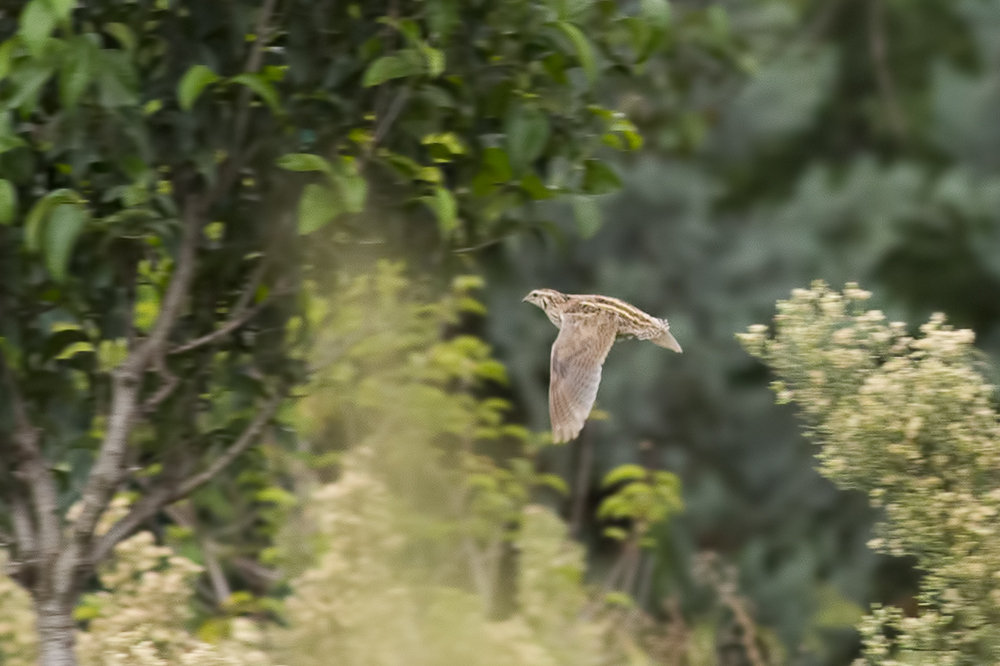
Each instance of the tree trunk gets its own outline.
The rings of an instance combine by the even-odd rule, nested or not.
[[[55,601],[39,601],[37,605],[37,627],[39,639],[39,665],[44,666],[76,666],[77,662],[74,650],[76,624],[72,616],[72,607]]]

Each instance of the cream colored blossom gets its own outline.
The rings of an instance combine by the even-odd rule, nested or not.
[[[921,327],[921,337],[909,338],[902,322],[887,323],[879,310],[851,313],[852,303],[868,299],[852,284],[844,290],[845,307],[814,307],[815,302],[838,303],[824,283],[814,283],[810,290],[794,290],[791,300],[779,303],[774,338],[755,339],[745,348],[767,362],[779,376],[778,402],[794,398],[809,420],[809,430],[821,442],[820,470],[842,486],[866,490],[873,503],[883,505],[888,519],[869,543],[871,548],[895,555],[916,555],[925,571],[919,618],[902,618],[896,610],[875,608],[859,628],[865,640],[865,663],[871,665],[1000,663],[1000,577],[1000,530],[996,524],[1000,509],[1000,418],[994,409],[995,391],[977,370],[972,331],[952,329],[939,312]],[[886,624],[901,632],[890,642],[883,631]]]

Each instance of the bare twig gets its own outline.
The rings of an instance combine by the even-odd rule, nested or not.
[[[173,355],[187,352],[209,344],[223,338],[242,326],[254,317],[267,305],[270,297],[264,299],[251,308],[247,309],[232,317],[224,324],[212,332],[178,346],[170,350],[169,354]]]
[[[154,366],[158,373],[162,377],[162,382],[156,392],[143,403],[142,410],[145,415],[152,415],[163,401],[171,395],[180,383],[179,378],[171,372],[165,359],[165,357],[162,353],[156,356]]]
[[[373,136],[373,140],[370,146],[372,148],[383,139],[389,129],[404,107],[410,92],[409,86],[403,85],[398,91],[386,112],[380,119],[375,129]]]
[[[591,428],[585,428],[582,435],[579,439],[579,461],[576,478],[574,483],[570,519],[570,536],[575,539],[579,537],[582,528],[588,493],[593,454],[593,445],[591,439]]]
[[[254,443],[276,412],[286,395],[285,391],[280,391],[270,398],[254,419],[234,442],[228,447],[226,451],[205,470],[185,480],[178,488],[172,501],[179,499],[188,495],[211,480],[229,465],[248,448]]]
[[[888,62],[886,33],[884,23],[884,7],[883,0],[870,0],[868,22],[870,51],[873,62],[877,84],[885,107],[890,128],[900,142],[906,138],[907,130],[906,119],[900,106],[891,71]]]
[[[211,539],[205,538],[200,538],[199,543],[203,558],[205,562],[205,567],[217,604],[222,605],[228,600],[232,593],[230,586],[217,555],[217,545]]]
[[[637,532],[626,543],[624,547],[627,554],[626,562],[622,576],[621,590],[630,595],[634,594],[638,574],[642,560],[642,550],[639,544],[639,537]]]
[[[265,566],[253,559],[248,557],[237,557],[230,562],[243,572],[245,577],[255,580],[258,584],[258,586],[266,589],[271,587],[282,578],[282,574],[277,570]]]
[[[256,441],[278,409],[286,394],[283,389],[271,397],[251,422],[230,446],[204,470],[178,483],[171,480],[154,487],[149,491],[130,509],[128,513],[111,527],[95,544],[87,561],[89,565],[94,566],[108,556],[116,544],[128,535],[143,522],[165,507],[187,496],[214,478]]]
[[[137,291],[136,281],[138,272],[136,261],[132,259],[129,263],[125,280],[126,288],[126,311],[128,315],[126,323],[126,349],[129,350],[133,349],[136,336],[135,319],[134,315]]]
[[[503,241],[503,238],[496,238],[491,240],[485,241],[477,245],[454,249],[452,252],[457,254],[475,252],[497,244]]]
[[[277,4],[277,0],[264,0],[255,30],[255,39],[244,68],[246,73],[256,73],[262,65],[265,45],[270,38],[270,30],[269,25],[272,15]],[[235,122],[234,141],[234,146],[238,147],[242,143],[249,120],[249,114],[252,92],[248,87],[241,91],[239,105]]]

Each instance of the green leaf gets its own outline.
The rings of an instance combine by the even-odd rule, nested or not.
[[[521,188],[525,191],[535,200],[540,200],[549,199],[555,196],[554,191],[547,187],[538,175],[533,172],[530,172],[521,179]]]
[[[707,9],[707,16],[710,29],[713,35],[720,44],[725,43],[729,38],[731,30],[729,15],[723,7],[718,5],[713,5]]]
[[[133,53],[136,47],[137,43],[135,35],[129,27],[122,23],[109,23],[104,26],[104,31],[116,39],[129,54]]]
[[[298,501],[294,494],[278,486],[270,486],[260,490],[255,493],[255,499],[260,502],[275,504],[288,507],[296,505]]]
[[[593,197],[585,195],[577,195],[572,198],[572,206],[577,227],[580,233],[583,238],[591,238],[599,229],[602,222],[602,217],[599,205]]]
[[[138,85],[138,77],[134,63],[127,53],[123,51],[108,49],[96,51],[98,58],[98,69],[99,101],[102,106],[109,108],[137,105],[139,100]]]
[[[441,133],[434,133],[426,135],[420,142],[425,145],[435,144],[440,145],[447,149],[451,154],[464,154],[466,149],[460,137],[455,132],[445,132]]]
[[[57,17],[53,12],[47,0],[30,0],[24,8],[20,16],[19,27],[19,34],[33,57],[40,57],[46,41],[57,24]]]
[[[444,72],[446,65],[446,61],[445,54],[441,51],[432,47],[426,46],[422,50],[425,58],[428,72],[432,77],[438,77]]]
[[[0,179],[0,224],[8,225],[12,223],[15,217],[17,208],[17,193],[13,184],[8,180],[4,179]]]
[[[483,161],[484,171],[488,172],[492,183],[503,183],[509,181],[512,177],[511,165],[508,156],[505,151],[500,148],[492,147],[487,147],[483,152]]]
[[[190,110],[206,87],[220,79],[218,75],[206,66],[199,64],[191,67],[184,75],[178,85],[178,96],[180,107],[186,111]]]
[[[548,473],[550,474],[540,474],[537,478],[537,482],[541,485],[546,485],[565,495],[569,495],[569,488],[564,479],[559,475]]]
[[[441,187],[436,187],[433,196],[428,197],[422,197],[421,199],[435,214],[437,218],[439,229],[443,237],[449,237],[457,226],[457,203],[453,194],[447,188]]]
[[[543,112],[536,108],[519,104],[514,106],[508,114],[505,124],[507,156],[513,172],[518,175],[522,174],[530,164],[544,152],[548,140],[550,129],[549,121]]]
[[[629,535],[624,529],[612,526],[604,529],[604,536],[617,540],[624,540]],[[619,593],[610,593],[616,595],[621,595],[627,597],[626,593],[617,592]],[[616,600],[620,599],[620,596],[616,596],[611,600]]]
[[[458,3],[453,0],[428,0],[425,11],[427,16],[427,22],[431,33],[442,41],[445,41],[459,20],[457,8]]]
[[[80,353],[96,353],[96,350],[92,343],[84,341],[76,341],[68,345],[55,356],[55,360],[67,360]]]
[[[591,85],[596,81],[598,75],[596,62],[595,53],[590,41],[576,25],[565,21],[560,21],[555,24],[559,30],[569,38],[573,45],[581,65]]]
[[[299,234],[304,235],[312,233],[328,224],[343,211],[340,199],[335,191],[326,185],[309,184],[304,189],[298,208],[298,228]]]
[[[332,178],[334,175],[334,170],[332,164],[327,160],[321,156],[309,153],[288,153],[278,158],[277,165],[286,170],[302,172],[317,171],[322,171]]]
[[[62,103],[65,107],[74,108],[94,77],[97,63],[97,54],[93,45],[86,37],[81,36],[72,39],[64,56],[60,73],[60,94]]]
[[[642,15],[652,24],[656,27],[662,29],[668,28],[671,22],[672,14],[671,8],[669,0],[640,0],[640,10]]]
[[[259,75],[254,73],[245,73],[229,78],[230,83],[243,84],[264,100],[274,114],[279,115],[283,114],[280,98],[276,88],[268,81]]]
[[[17,38],[10,38],[0,43],[0,80],[4,79],[10,74],[13,64],[13,52],[18,43]]]
[[[617,191],[622,187],[621,180],[609,165],[596,159],[588,159],[584,161],[584,176],[582,188],[587,194],[605,194]]]
[[[73,247],[87,220],[88,215],[86,209],[78,204],[59,204],[53,210],[47,225],[45,234],[46,242],[45,263],[50,274],[57,282],[61,282],[65,279],[66,270]]]
[[[374,61],[367,69],[364,74],[362,83],[363,87],[372,87],[393,79],[408,77],[421,73],[421,67],[410,58],[396,54],[383,56]]]
[[[99,343],[97,352],[98,360],[98,366],[102,372],[109,372],[124,362],[128,354],[128,350],[127,341],[123,338],[112,340],[103,340]]]
[[[0,154],[4,153],[19,147],[27,145],[25,141],[20,136],[9,134],[4,135],[0,135]]]
[[[337,182],[343,201],[345,212],[352,213],[359,213],[363,211],[367,197],[367,182],[364,177],[357,173],[342,175],[337,178]]]
[[[154,285],[148,284],[139,284],[136,290],[135,301],[133,312],[133,324],[140,333],[148,333],[155,324],[160,312],[161,306],[160,294]]]
[[[494,360],[487,360],[478,364],[476,368],[475,373],[478,377],[492,381],[502,385],[509,385],[509,378],[505,367],[501,362]],[[486,314],[485,308],[480,303],[478,314]],[[462,308],[466,311],[476,311],[469,308]],[[467,299],[475,303],[479,303],[471,299]]]
[[[43,226],[54,206],[65,203],[81,203],[82,199],[79,194],[72,190],[66,189],[59,189],[49,193],[35,203],[26,216],[24,242],[27,249],[32,252],[37,252],[41,250],[43,231]]]
[[[77,5],[77,0],[46,0],[52,10],[57,21],[63,21],[69,18],[73,9]]]
[[[626,464],[616,467],[607,474],[602,482],[602,487],[608,487],[624,481],[640,481],[646,478],[647,471],[644,467],[634,464]]]
[[[29,112],[33,110],[42,89],[53,73],[53,67],[42,62],[31,62],[27,64],[17,68],[10,77],[15,87],[14,95],[6,102],[6,108],[14,108]]]

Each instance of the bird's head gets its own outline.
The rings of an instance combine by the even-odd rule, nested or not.
[[[534,289],[522,301],[534,304],[547,312],[555,305],[565,302],[568,298],[566,295],[552,289]]]

